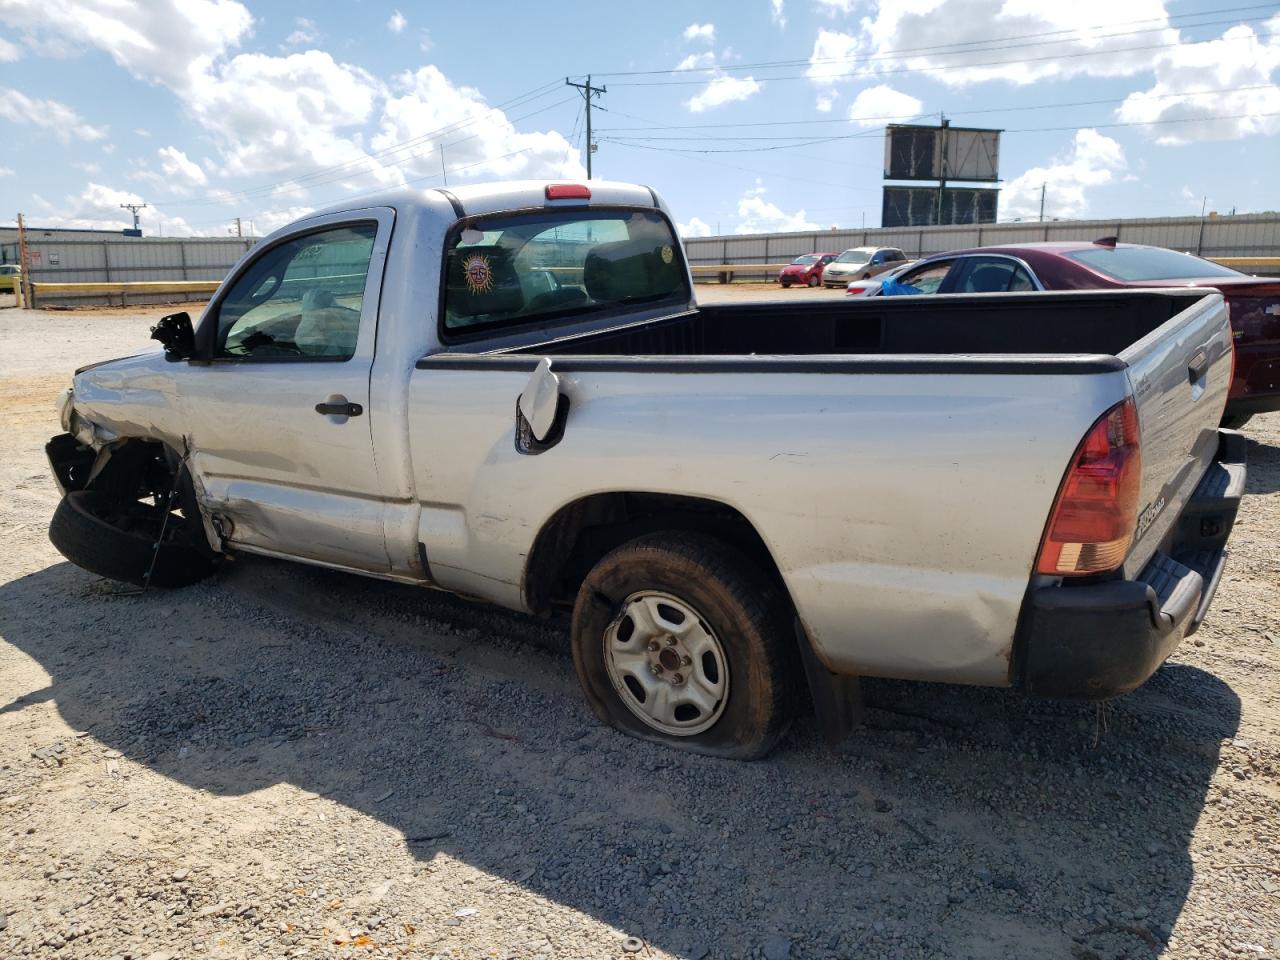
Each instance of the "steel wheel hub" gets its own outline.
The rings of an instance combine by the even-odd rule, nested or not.
[[[655,591],[642,591],[627,597],[619,614],[605,631],[604,649],[607,672],[617,694],[632,713],[649,726],[668,735],[690,736],[707,730],[720,718],[728,699],[729,677],[724,649],[704,618],[691,606],[673,595]]]

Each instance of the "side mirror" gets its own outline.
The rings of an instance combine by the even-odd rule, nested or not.
[[[179,312],[162,318],[151,330],[151,339],[157,340],[163,345],[166,360],[173,362],[190,359],[195,354],[194,328],[189,313]]]
[[[559,379],[551,370],[551,358],[544,357],[539,363],[519,399],[518,410],[528,425],[533,438],[540,443],[546,441],[556,420],[557,409],[559,404]]]

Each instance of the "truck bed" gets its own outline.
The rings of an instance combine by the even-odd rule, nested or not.
[[[1117,355],[1202,298],[1208,291],[1096,291],[1025,295],[876,298],[798,303],[782,301],[711,305],[663,319],[539,342],[509,352],[556,356],[755,356],[1003,354]]]

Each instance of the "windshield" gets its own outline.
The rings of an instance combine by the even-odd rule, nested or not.
[[[446,260],[444,327],[456,331],[509,327],[569,315],[615,311],[621,305],[660,303],[687,303],[691,298],[680,248],[665,217],[654,211],[579,209],[477,217],[452,236]]]
[[[864,264],[870,260],[871,254],[869,251],[857,249],[845,250],[838,258],[836,262],[843,263]]]
[[[1199,257],[1161,248],[1147,247],[1098,248],[1068,252],[1066,256],[1114,279],[1129,281],[1142,281],[1242,276],[1238,272]]]
[[[818,259],[818,255],[803,255],[793,260],[791,264],[800,265],[810,265],[816,263]]]

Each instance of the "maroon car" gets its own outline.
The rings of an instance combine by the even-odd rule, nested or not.
[[[884,285],[880,295],[1000,292],[1113,288],[1196,286],[1218,289],[1227,301],[1235,344],[1235,367],[1223,424],[1239,427],[1256,413],[1280,410],[1280,278],[1255,278],[1195,256],[1158,247],[1117,243],[1113,237],[1091,242],[1045,242],[959,250],[931,256]]]
[[[789,264],[783,267],[778,276],[779,281],[783,287],[799,284],[814,287],[821,286],[824,268],[840,254],[834,253],[814,253],[800,256]]]

